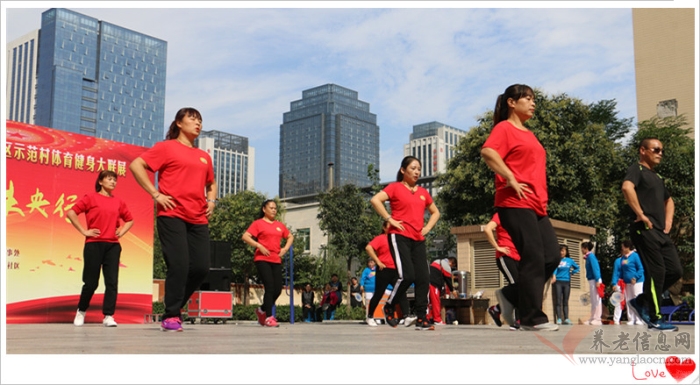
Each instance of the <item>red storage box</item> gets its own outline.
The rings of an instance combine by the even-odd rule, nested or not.
[[[233,293],[228,291],[195,291],[188,301],[188,307],[187,314],[192,324],[198,317],[201,323],[205,319],[213,319],[215,323],[223,319],[224,324],[226,319],[230,319],[232,316]]]

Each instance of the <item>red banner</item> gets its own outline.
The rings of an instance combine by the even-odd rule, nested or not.
[[[128,169],[130,162],[147,149],[141,147],[48,128],[7,121],[6,144],[6,234],[7,244],[6,323],[55,323],[72,322],[76,312],[82,283],[84,237],[71,225],[65,214],[84,194],[94,191],[97,176],[101,170],[112,170],[119,176],[114,195],[125,201],[134,218],[134,226],[120,241],[122,248],[120,264],[117,306],[114,318],[120,323],[144,323],[144,315],[152,313],[153,221],[153,202],[137,183]],[[101,312],[104,286],[102,277],[87,313],[86,322],[101,322],[103,316]],[[79,217],[85,227],[85,217],[81,214]]]

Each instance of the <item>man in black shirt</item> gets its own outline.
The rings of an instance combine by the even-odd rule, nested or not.
[[[643,293],[630,301],[630,305],[637,311],[650,328],[669,331],[677,331],[677,327],[664,321],[660,313],[661,294],[682,277],[682,269],[676,249],[669,235],[672,226],[674,211],[674,202],[664,184],[663,179],[653,170],[661,161],[663,154],[663,144],[656,138],[646,138],[641,141],[639,149],[639,162],[629,167],[622,186],[623,195],[632,212],[630,219],[630,237],[637,249],[643,263],[645,274]]]

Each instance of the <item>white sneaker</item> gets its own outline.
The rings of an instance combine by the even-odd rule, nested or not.
[[[594,320],[590,321],[589,325],[593,325],[598,326],[602,325],[602,321],[598,320]]]
[[[81,326],[84,324],[85,316],[86,312],[82,312],[78,310],[74,319],[74,322],[73,322],[75,326]]]
[[[371,327],[377,327],[378,325],[375,320],[374,318],[367,318],[366,320],[366,324]]]
[[[620,325],[620,322],[618,321],[614,321],[614,325]]]
[[[417,317],[413,315],[409,315],[405,317],[404,325],[407,327],[409,327],[415,324]]]
[[[117,324],[113,317],[114,316],[108,315],[103,319],[103,325],[106,327],[117,327]]]
[[[559,326],[555,324],[551,323],[547,322],[549,323],[544,323],[532,326],[521,325],[521,329],[523,330],[530,331],[557,331],[559,328]]]
[[[635,325],[646,325],[646,323],[645,322],[641,320],[637,320],[636,322],[635,320]]]

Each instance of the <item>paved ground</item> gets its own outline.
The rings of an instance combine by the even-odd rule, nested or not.
[[[580,354],[610,354],[694,354],[696,342],[694,326],[681,325],[679,332],[665,333],[666,342],[659,344],[660,333],[641,326],[581,326],[562,326],[558,332],[540,332],[510,331],[505,327],[499,328],[492,325],[439,325],[435,331],[419,331],[399,325],[396,329],[383,325],[372,328],[358,322],[281,323],[279,328],[265,328],[249,321],[228,323],[184,324],[185,332],[159,332],[158,324],[120,325],[116,328],[106,328],[99,324],[88,324],[77,328],[70,324],[7,324],[6,354],[296,354],[366,354],[368,350],[378,354],[552,354],[559,354],[558,350]],[[628,339],[625,345],[619,342],[625,332]],[[645,332],[648,333],[646,351],[643,344]]]
[[[564,326],[557,332],[517,332],[489,325],[445,325],[434,331],[419,331],[401,326],[395,329],[382,325],[372,328],[358,322],[284,323],[278,328],[263,328],[252,321],[186,325],[183,333],[159,332],[158,324],[120,325],[116,328],[106,328],[99,324],[87,324],[79,328],[69,324],[36,324],[6,325],[5,342],[0,383],[45,383],[88,384],[101,383],[176,384],[241,383],[356,384],[379,383],[386,384],[539,383],[627,383],[647,374],[670,373],[663,361],[672,356],[697,359],[695,326],[681,326],[678,332],[660,334],[641,326]],[[586,357],[633,360],[639,354],[658,360],[651,366],[638,367],[638,373],[631,372],[629,362],[615,366],[607,362],[581,363]],[[685,382],[697,383],[697,374],[686,374]],[[619,343],[626,336],[626,344]]]

